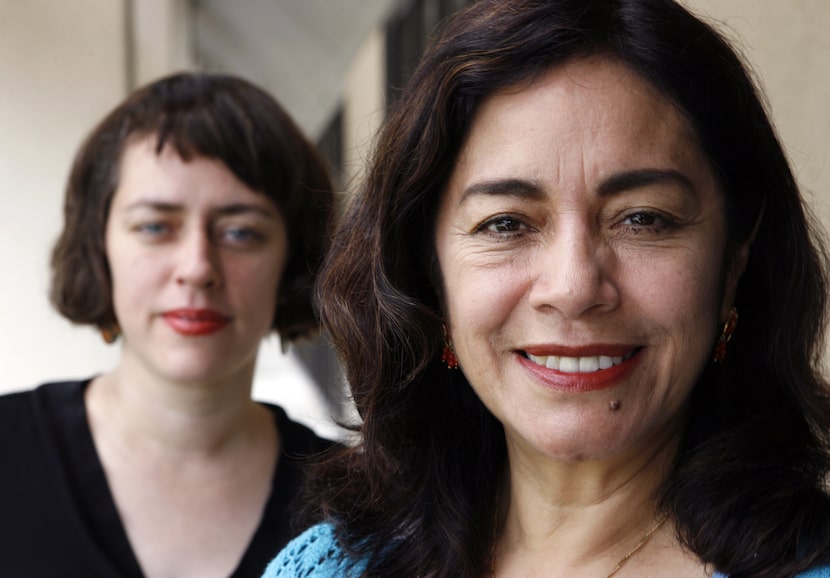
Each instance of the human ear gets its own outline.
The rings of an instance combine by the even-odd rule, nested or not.
[[[721,306],[721,312],[720,316],[721,322],[725,322],[733,305],[738,284],[747,266],[752,245],[760,227],[765,211],[765,201],[763,201],[760,210],[752,231],[749,236],[738,248],[732,256],[730,265],[726,277],[724,285],[724,294]]]
[[[731,262],[725,277],[723,297],[720,310],[720,318],[721,322],[725,322],[734,303],[735,297],[740,279],[746,268],[749,257],[751,245],[751,240],[746,240],[738,249],[731,258]]]

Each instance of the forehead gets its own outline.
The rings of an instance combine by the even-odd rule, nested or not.
[[[167,200],[181,202],[226,203],[240,201],[264,205],[275,205],[273,200],[246,185],[220,160],[200,155],[185,157],[168,141],[159,151],[157,136],[152,134],[128,140],[124,147],[118,169],[117,184],[112,202],[113,206],[141,199]]]
[[[530,159],[547,158],[546,164],[535,163],[534,171],[544,169],[553,173],[544,176],[557,178],[576,168],[587,177],[600,176],[604,171],[635,169],[648,165],[708,165],[688,121],[675,105],[652,85],[619,61],[604,56],[571,61],[553,68],[531,82],[511,86],[486,98],[477,111],[456,162],[454,177],[469,166],[477,178],[487,178],[489,173],[530,169]]]

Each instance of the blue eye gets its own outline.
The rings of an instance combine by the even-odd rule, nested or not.
[[[264,236],[258,231],[254,229],[246,227],[229,227],[221,232],[220,238],[224,241],[234,245],[249,245],[258,243],[264,240]]]
[[[253,231],[246,229],[231,229],[225,232],[226,236],[236,240],[246,240],[254,237],[255,235]]]
[[[139,233],[151,236],[157,236],[169,232],[170,228],[167,224],[160,222],[148,222],[137,224],[133,229]]]

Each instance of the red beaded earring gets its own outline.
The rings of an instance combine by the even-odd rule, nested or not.
[[[442,325],[444,340],[444,344],[442,350],[441,361],[445,363],[448,369],[457,369],[459,366],[457,357],[454,351],[452,341],[449,335],[446,325]]]
[[[732,307],[730,311],[714,349],[713,360],[716,364],[722,364],[727,356],[727,346],[732,337],[737,325],[738,319],[738,314],[736,308]]]

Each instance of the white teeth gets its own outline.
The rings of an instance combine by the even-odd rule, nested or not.
[[[575,373],[579,372],[580,366],[580,358],[568,357],[560,357],[559,371],[570,373]]]
[[[599,358],[595,356],[589,357],[583,357],[579,358],[579,372],[590,372],[597,371],[600,365]]]
[[[576,357],[554,356],[537,356],[528,354],[527,356],[532,362],[550,369],[554,369],[566,373],[584,373],[593,372],[610,368],[621,363],[624,357],[620,356],[608,356],[604,355],[596,356]]]

